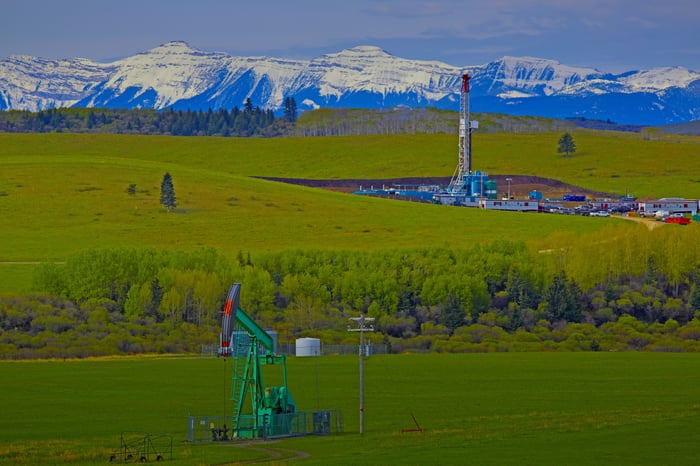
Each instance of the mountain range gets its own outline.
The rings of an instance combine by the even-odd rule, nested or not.
[[[102,63],[82,58],[52,60],[28,56],[12,56],[0,62],[0,110],[41,110],[60,107],[138,108],[200,110],[241,107],[248,97],[255,106],[280,112],[287,97],[294,97],[298,110],[322,108],[355,108],[432,107],[458,111],[462,73],[471,74],[470,111],[562,118],[580,118],[609,120],[620,124],[657,125],[688,122],[700,119],[700,73],[681,67],[666,67],[612,74],[590,68],[565,65],[553,60],[529,57],[504,57],[484,65],[459,67],[436,61],[412,60],[394,56],[375,46],[359,46],[307,60],[266,57],[236,57],[225,53],[196,50],[181,40],[164,44],[145,52],[108,63]]]

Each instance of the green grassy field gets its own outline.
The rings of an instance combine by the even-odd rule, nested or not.
[[[343,409],[347,433],[333,437],[292,439],[264,445],[269,451],[218,445],[185,444],[187,414],[220,414],[225,411],[226,378],[223,359],[143,358],[87,361],[0,362],[3,395],[0,404],[0,464],[103,464],[124,431],[167,432],[175,438],[175,464],[218,464],[269,459],[274,450],[280,462],[308,453],[302,464],[697,464],[694,441],[698,428],[700,382],[697,354],[525,354],[413,355],[374,356],[367,361],[366,434],[358,435],[356,356],[289,360],[291,389],[301,408],[327,407]],[[149,246],[175,248],[213,247],[233,257],[239,252],[303,248],[372,250],[440,246],[458,248],[499,239],[522,240],[545,249],[562,232],[591,233],[610,228],[639,228],[621,220],[484,211],[374,199],[264,181],[250,176],[313,178],[376,178],[451,175],[456,164],[456,141],[453,135],[275,139],[190,138],[63,134],[19,135],[0,134],[0,291],[25,292],[30,286],[32,261],[60,261],[84,248]],[[700,169],[700,137],[643,142],[636,134],[576,132],[577,155],[567,159],[555,153],[558,134],[474,136],[474,167],[494,174],[526,174],[549,177],[596,190],[640,195],[696,198]],[[165,171],[172,173],[179,207],[169,214],[159,204],[160,182]],[[411,427],[413,412],[427,432],[400,434],[402,428]],[[129,184],[136,184],[136,195],[127,194]]]
[[[625,229],[633,226],[619,220],[522,214],[388,201],[270,182],[250,177],[265,176],[328,179],[427,176],[451,176],[456,165],[456,145],[453,135],[424,135],[259,139],[56,134],[0,134],[0,215],[4,220],[0,233],[0,291],[22,291],[30,287],[31,266],[20,269],[13,262],[60,261],[85,248],[145,246],[180,248],[213,247],[233,257],[240,251],[282,250],[291,248],[334,249],[374,249],[446,246],[457,248],[504,238],[535,243],[546,250],[549,237],[563,231],[585,234],[612,225]],[[519,174],[549,177],[592,189],[622,194],[629,191],[640,196],[668,196],[697,197],[697,179],[691,174],[700,172],[700,138],[677,138],[648,142],[633,134],[580,131],[574,134],[578,151],[568,159],[556,153],[557,134],[477,134],[474,139],[474,167],[492,174]],[[179,206],[169,214],[159,203],[161,180],[166,171],[172,174]],[[129,195],[126,188],[136,184],[136,194]]]
[[[0,400],[0,464],[100,464],[108,462],[109,454],[118,447],[121,431],[138,431],[172,435],[175,459],[167,464],[225,464],[266,459],[282,465],[289,458],[300,464],[469,464],[492,465],[525,464],[598,464],[675,465],[698,464],[694,440],[700,433],[700,378],[698,354],[631,353],[539,353],[445,354],[372,356],[366,360],[365,384],[365,435],[358,434],[358,361],[356,356],[331,356],[319,358],[290,358],[288,365],[290,388],[300,409],[337,408],[344,412],[345,434],[322,437],[307,437],[247,445],[187,444],[187,415],[220,415],[231,407],[227,397],[231,363],[221,359],[153,358],[129,358],[105,360],[18,362],[0,362],[3,396]],[[401,433],[401,429],[413,427],[412,412],[426,432]]]
[[[3,175],[0,185],[0,213],[4,221],[0,233],[0,262],[60,260],[81,249],[99,247],[154,246],[185,248],[208,246],[230,253],[295,248],[374,249],[447,245],[454,247],[501,238],[539,240],[561,230],[584,232],[597,230],[614,220],[536,216],[387,201],[259,180],[253,175],[311,178],[373,178],[406,176],[451,175],[456,159],[450,137],[442,135],[337,138],[242,139],[50,134],[28,135],[1,134],[0,139],[0,163]],[[551,135],[521,138],[503,134],[499,140],[488,135],[479,141],[482,161],[491,172],[536,173],[542,176],[560,176],[569,182],[585,169],[562,168],[557,165],[587,164],[574,157],[571,163],[549,153],[556,163],[532,155]],[[159,203],[160,182],[166,170],[173,176],[179,209],[168,214]],[[600,188],[597,178],[586,176],[589,187]],[[598,136],[599,147],[614,137]],[[126,193],[130,184],[136,184],[136,195]],[[684,150],[699,147],[692,144],[680,144]],[[673,183],[674,188],[684,189],[682,183]],[[617,187],[623,193],[622,180]]]

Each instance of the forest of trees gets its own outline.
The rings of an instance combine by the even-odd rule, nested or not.
[[[462,250],[435,248],[373,252],[305,250],[261,253],[254,256],[240,251],[233,260],[212,249],[181,252],[150,249],[89,250],[73,256],[64,264],[43,264],[38,270],[32,295],[0,295],[0,358],[63,357],[150,352],[197,352],[202,344],[216,344],[223,300],[231,283],[242,282],[241,306],[263,325],[291,338],[314,335],[327,344],[357,342],[347,331],[348,318],[363,314],[376,318],[377,332],[371,338],[389,344],[393,351],[516,351],[596,350],[700,351],[700,230],[694,226],[676,228],[603,231],[582,242],[573,235],[562,234],[559,246],[545,252],[531,249],[522,243],[499,241]]]
[[[458,117],[457,112],[430,108],[409,108],[402,107],[387,109],[320,109],[302,113],[297,120],[292,135],[304,137],[315,136],[339,136],[434,133],[456,134]],[[571,130],[576,127],[574,123],[555,119],[525,116],[524,117],[500,114],[478,113],[471,116],[479,122],[479,133],[507,132],[515,133],[554,132],[564,130]]]
[[[288,112],[282,120],[275,117],[272,111],[255,107],[248,98],[242,110],[235,107],[231,110],[222,109],[217,111],[187,111],[167,109],[161,111],[136,109],[132,110],[118,109],[66,108],[44,110],[39,112],[17,111],[0,111],[0,132],[52,132],[97,133],[196,136],[226,136],[245,137],[254,136],[269,137],[285,135],[289,132],[296,115],[296,105],[293,100],[288,103]]]
[[[244,109],[197,111],[167,110],[68,108],[43,110],[39,112],[17,111],[0,111],[0,132],[28,133],[39,132],[105,133],[192,136],[271,137],[294,136],[298,137],[433,133],[456,133],[457,112],[429,108],[359,109],[319,109],[298,114],[296,101],[289,97],[284,100],[283,116],[277,119],[271,110],[264,110],[253,106],[248,98]],[[480,122],[479,133],[487,133],[500,131],[514,133],[571,130],[576,126],[567,121],[533,117],[523,117],[482,113],[472,115]]]

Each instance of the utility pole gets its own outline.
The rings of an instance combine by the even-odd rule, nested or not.
[[[373,332],[374,330],[373,323],[375,319],[362,316],[358,317],[350,318],[350,320],[354,321],[357,326],[357,328],[348,327],[348,331],[360,332],[359,360],[360,382],[360,397],[359,424],[360,434],[364,434],[364,357],[365,353],[364,334],[366,331]]]

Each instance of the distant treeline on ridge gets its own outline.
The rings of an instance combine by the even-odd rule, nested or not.
[[[188,136],[260,137],[358,136],[367,135],[456,133],[458,112],[427,107],[414,108],[400,107],[377,109],[349,108],[320,108],[305,111],[298,115],[294,97],[286,97],[282,115],[276,117],[272,110],[253,106],[250,99],[246,99],[243,110],[238,108],[213,110],[173,110],[98,108],[57,108],[35,112],[15,110],[0,111],[0,133],[47,133],[52,132],[130,134]],[[639,132],[646,140],[657,134],[700,134],[699,121],[655,128],[621,124],[609,121],[575,118],[561,119],[480,112],[471,114],[479,122],[478,133],[532,133],[569,131],[579,128],[609,131]]]
[[[46,133],[51,132],[162,135],[187,136],[262,137],[294,136],[298,137],[321,136],[342,136],[435,133],[455,133],[458,119],[457,112],[428,108],[354,109],[338,109],[322,108],[304,112],[297,117],[296,103],[292,97],[285,101],[283,116],[277,118],[271,110],[264,110],[254,106],[247,100],[244,109],[195,111],[138,109],[69,108],[51,109],[34,112],[13,110],[0,112],[0,132],[13,133]],[[504,132],[515,133],[526,132],[549,132],[574,129],[574,123],[555,119],[483,113],[474,116],[480,121],[479,133]]]
[[[282,135],[287,132],[287,128],[296,118],[296,114],[285,112],[285,118],[276,118],[271,110],[264,110],[259,107],[254,107],[248,98],[242,111],[235,107],[231,110],[222,109],[215,111],[187,111],[167,109],[161,111],[149,109],[133,109],[62,108],[43,110],[38,112],[20,111],[0,111],[0,132],[25,133],[49,132],[136,134],[190,136],[234,136],[239,137],[258,136],[269,137]]]

